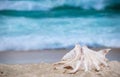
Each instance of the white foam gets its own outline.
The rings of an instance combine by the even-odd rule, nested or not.
[[[112,18],[101,17],[89,18],[91,17],[85,18],[63,18],[55,18],[37,19],[33,19],[21,17],[3,17],[3,20],[1,20],[0,25],[0,51],[5,50],[34,50],[52,48],[65,48],[73,45],[77,43],[79,43],[83,45],[85,44],[88,45],[95,47],[101,45],[101,46],[114,47],[120,47],[119,40],[120,42],[120,31],[117,29],[120,29],[119,22],[120,24],[120,19]]]
[[[49,37],[33,36],[20,36],[18,37],[8,37],[2,38],[2,41],[0,43],[0,48],[1,52],[3,50],[35,50],[44,49],[59,48],[65,48],[71,46],[72,46],[77,43],[80,43],[82,45],[89,45],[93,47],[96,47],[96,44],[101,45],[108,47],[120,47],[120,44],[117,44],[119,40],[115,39],[117,40],[113,40],[98,38],[96,39],[91,37],[87,38],[82,38],[80,37],[76,39],[76,37],[68,38],[70,39],[66,38],[62,38],[64,37],[58,38],[60,37],[56,38],[58,37]]]

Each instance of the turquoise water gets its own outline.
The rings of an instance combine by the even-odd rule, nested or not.
[[[12,1],[13,3],[12,5],[10,0],[5,2],[0,1],[0,4],[4,4],[5,5],[0,5],[0,44],[0,50],[37,50],[41,49],[62,48],[66,48],[74,46],[74,44],[79,43],[82,45],[87,45],[90,47],[120,47],[120,15],[119,8],[115,9],[114,8],[112,4],[111,8],[105,7],[105,3],[100,3],[98,7],[97,5],[93,6],[92,4],[88,4],[89,2],[78,7],[77,1],[75,7],[66,5],[58,7],[54,7],[58,4],[61,5],[63,4],[59,2],[53,4],[48,2],[49,5],[44,6],[44,5],[37,3],[33,1]],[[73,5],[71,0],[71,4],[69,1],[68,5]],[[91,0],[95,3],[98,3],[94,0]],[[7,7],[8,4],[11,7]],[[45,0],[45,5],[47,0]],[[100,0],[101,2],[105,0]],[[23,6],[21,5],[26,5],[27,6]],[[65,1],[67,0],[63,0],[61,1]],[[90,0],[86,0],[86,1],[90,1]]]

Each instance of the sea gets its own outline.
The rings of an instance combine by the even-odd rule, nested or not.
[[[81,45],[86,45],[89,47],[94,47],[92,48],[101,47],[107,47],[120,48],[120,0],[0,0],[0,51],[6,51],[13,50],[17,51],[22,50],[34,50],[49,49],[64,48],[68,48],[73,47],[77,42]]]

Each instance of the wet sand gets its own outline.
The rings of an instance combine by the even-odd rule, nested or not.
[[[0,63],[7,64],[19,64],[34,63],[44,63],[42,62],[47,63],[52,63],[60,60],[63,56],[65,54],[70,50],[72,49],[52,49],[54,50],[50,49],[52,50],[42,50],[36,51],[38,50],[34,51],[36,50],[32,51],[33,50],[29,51],[8,51],[0,52]],[[120,61],[120,48],[111,48],[112,50],[108,53],[106,57],[110,60],[113,60]],[[93,50],[98,50],[102,48],[97,49],[99,48]]]
[[[21,51],[23,52],[15,51],[11,52],[13,51],[0,52],[0,77],[120,77],[120,48],[112,48],[112,52],[111,50],[107,55],[107,58],[110,60],[108,64],[109,64],[109,67],[106,67],[99,71],[95,71],[93,70],[89,72],[78,71],[76,74],[69,74],[63,73],[63,70],[54,70],[53,67],[52,63],[59,61],[65,53],[66,53],[71,49],[61,49],[47,50],[31,51]],[[94,49],[97,50],[99,49]]]

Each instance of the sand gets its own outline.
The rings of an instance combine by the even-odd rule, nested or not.
[[[8,64],[10,65],[4,64],[0,64],[0,77],[120,77],[120,62],[115,61],[111,61],[110,63],[109,61],[109,67],[103,68],[103,69],[99,71],[95,71],[93,70],[88,72],[80,71],[79,71],[75,74],[69,74],[63,73],[63,70],[55,70],[53,69],[53,65],[51,63],[47,63],[33,64],[16,64],[12,65]]]
[[[103,68],[102,70],[98,71],[93,70],[88,72],[80,71],[79,71],[75,74],[67,74],[62,72],[65,70],[54,70],[52,64],[55,62],[59,61],[62,57],[63,55],[67,53],[70,49],[65,49],[49,50],[29,51],[23,51],[19,52],[15,51],[10,51],[0,52],[0,77],[120,77],[120,48],[116,49],[115,47],[113,50],[108,53],[107,57],[109,60],[109,67]],[[97,48],[96,50],[98,50]]]

